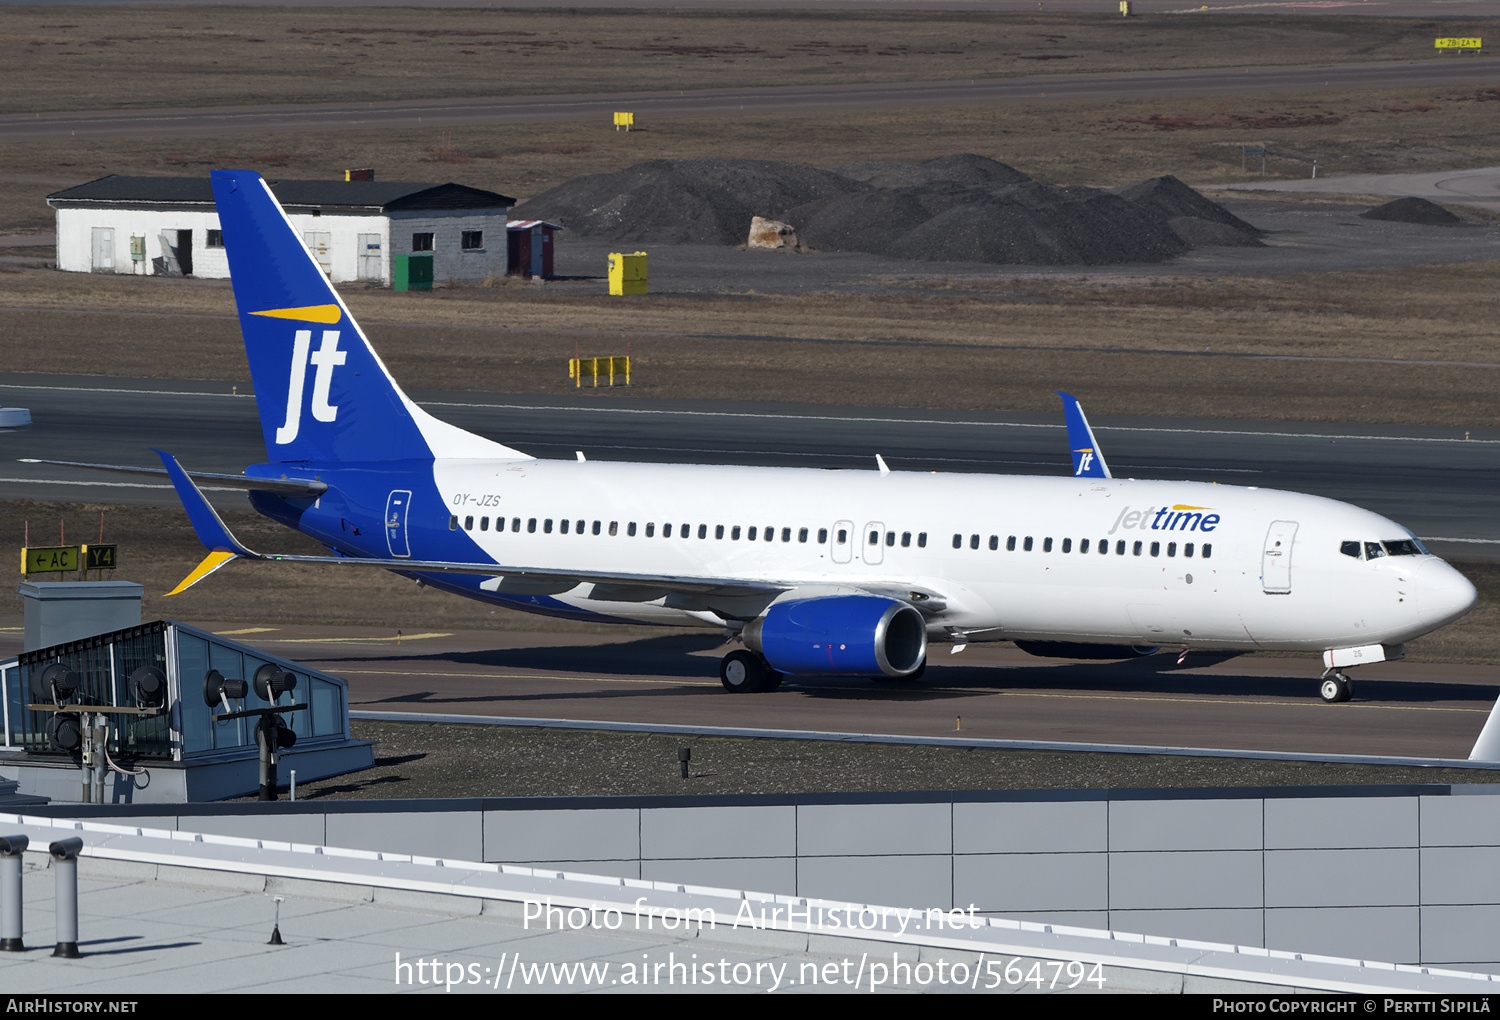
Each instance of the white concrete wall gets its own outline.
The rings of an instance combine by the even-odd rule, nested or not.
[[[151,260],[163,255],[160,235],[165,229],[174,240],[176,230],[193,230],[193,277],[222,279],[230,277],[225,249],[207,247],[207,230],[219,228],[217,212],[161,209],[61,208],[56,211],[58,268],[67,271],[92,272],[92,228],[103,227],[114,229],[114,272],[118,274],[152,275]],[[308,232],[330,233],[332,279],[336,284],[359,280],[359,234],[379,234],[382,246],[381,285],[391,284],[391,223],[386,215],[364,215],[289,213],[289,219],[301,238]],[[146,236],[146,262],[130,262],[130,237]],[[505,220],[501,217],[498,237],[503,273]],[[458,251],[459,233],[453,232],[452,250]],[[460,229],[491,229],[466,226]]]

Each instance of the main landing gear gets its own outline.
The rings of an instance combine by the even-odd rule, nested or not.
[[[1354,686],[1352,679],[1339,670],[1329,670],[1324,676],[1320,684],[1319,692],[1322,699],[1325,703],[1340,703],[1349,701],[1353,694]]]
[[[739,649],[726,654],[721,663],[721,683],[726,690],[732,693],[756,693],[773,691],[779,687],[785,675],[773,669],[759,656],[747,650]]]

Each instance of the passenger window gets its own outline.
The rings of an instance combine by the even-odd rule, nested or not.
[[[775,533],[775,528],[771,526],[768,526],[763,529],[763,540],[766,542],[770,542],[774,541]]]
[[[741,537],[741,526],[733,526],[731,532],[731,541],[738,541]]]
[[[609,525],[608,534],[612,537],[616,537],[618,534],[618,521],[611,521]]]
[[[1202,547],[1201,558],[1206,559],[1211,557],[1212,553],[1212,544],[1206,542]]]
[[[553,519],[545,519],[543,529],[545,534],[550,534],[553,530]]]
[[[799,543],[807,543],[810,531],[805,527],[799,529],[798,538]],[[888,540],[887,544],[891,544]]]
[[[1089,552],[1090,544],[1090,540],[1084,539],[1080,540],[1079,549],[1080,554],[1085,554]]]
[[[997,535],[991,535],[989,541],[989,548],[993,551],[998,550],[999,546],[999,539]]]
[[[925,548],[927,541],[927,533],[919,533],[918,538],[918,548]]]
[[[707,538],[707,524],[700,524],[698,527],[698,537],[701,541]]]
[[[627,532],[628,537],[636,537],[636,522],[633,521],[628,523]]]
[[[457,530],[458,524],[458,519],[456,515],[450,517],[449,526],[449,530],[453,531]]]
[[[512,518],[511,531],[518,533],[521,529],[521,518]]]
[[[1371,560],[1385,556],[1385,551],[1378,542],[1364,542],[1366,559]]]
[[[955,549],[962,549],[962,538],[961,534],[953,534],[952,547]]]
[[[1126,555],[1126,542],[1123,540],[1118,540],[1116,544],[1116,555]],[[1137,543],[1137,555],[1139,551],[1139,543]]]
[[[592,534],[596,536],[601,534],[601,521],[595,520],[592,525]]]
[[[645,537],[654,537],[655,530],[655,526],[654,522],[647,522],[645,529]],[[670,525],[667,526],[669,529]]]
[[[1139,541],[1135,541],[1133,545],[1133,555],[1138,556],[1142,555],[1143,542]]]
[[[672,533],[673,525],[670,523],[664,523],[662,533],[664,538],[668,538],[672,537]]]
[[[1183,555],[1188,558],[1192,558],[1194,554],[1194,543],[1186,543],[1183,548]]]
[[[749,526],[747,533],[747,540],[752,542],[757,539],[758,529],[754,526]]]
[[[720,540],[724,539],[725,529],[724,525],[715,525],[715,539]]]
[[[1008,537],[1006,545],[1007,551],[1015,551],[1016,547],[1016,536],[1013,535]]]
[[[828,529],[824,528],[820,528],[818,534],[818,545],[826,544],[828,537]]]
[[[684,522],[679,529],[680,537],[684,539],[689,539],[691,536],[691,525]]]
[[[912,534],[909,532],[902,532],[901,544],[903,548],[908,548],[911,544]]]
[[[464,526],[465,530],[472,531],[474,526],[474,516],[467,516],[465,519]]]
[[[1157,541],[1153,541],[1150,546],[1150,555],[1153,557],[1157,557],[1160,555],[1161,543]]]
[[[567,518],[560,521],[560,534],[569,534],[570,522]]]
[[[1061,552],[1066,553],[1071,552],[1072,540],[1066,537],[1062,542]]]
[[[891,547],[895,545],[896,535],[897,534],[893,531],[886,533],[886,539],[885,543],[887,547]],[[804,536],[806,529],[803,529]],[[801,539],[805,541],[805,538]]]
[[[480,531],[487,531],[489,524],[489,519],[487,516],[481,518],[480,523]]]
[[[1043,542],[1043,551],[1049,554],[1052,550],[1053,544],[1053,539],[1050,537],[1046,537]]]
[[[782,530],[782,542],[786,543],[791,541],[791,529],[785,526]],[[872,535],[879,534],[877,533],[872,533]],[[873,541],[871,544],[875,544]]]
[[[839,529],[836,533],[836,542],[839,546],[845,544],[848,540],[848,534],[846,529]]]
[[[1169,542],[1167,548],[1167,554],[1169,558],[1176,556],[1177,548],[1177,544],[1174,542]]]
[[[980,535],[974,533],[970,538],[970,549],[978,549],[980,545]]]
[[[879,543],[879,533],[876,531],[870,531],[868,534],[867,544],[870,546],[877,546]],[[786,541],[785,537],[782,541]]]
[[[1023,550],[1029,552],[1033,550],[1033,538],[1030,536],[1025,536],[1023,543]]]

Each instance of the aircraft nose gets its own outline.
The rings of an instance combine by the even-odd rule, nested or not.
[[[1477,588],[1459,572],[1442,560],[1433,558],[1421,565],[1416,576],[1417,607],[1419,616],[1424,623],[1434,628],[1442,626],[1459,618],[1471,610],[1477,602]]]

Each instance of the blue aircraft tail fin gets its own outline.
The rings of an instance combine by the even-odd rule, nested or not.
[[[1077,398],[1060,391],[1055,391],[1063,401],[1073,466],[1074,477],[1112,478],[1111,473]]]
[[[212,172],[212,186],[270,462],[338,462],[445,457],[524,458],[524,454],[434,419],[415,405],[396,384],[260,175],[251,171],[225,170]]]

